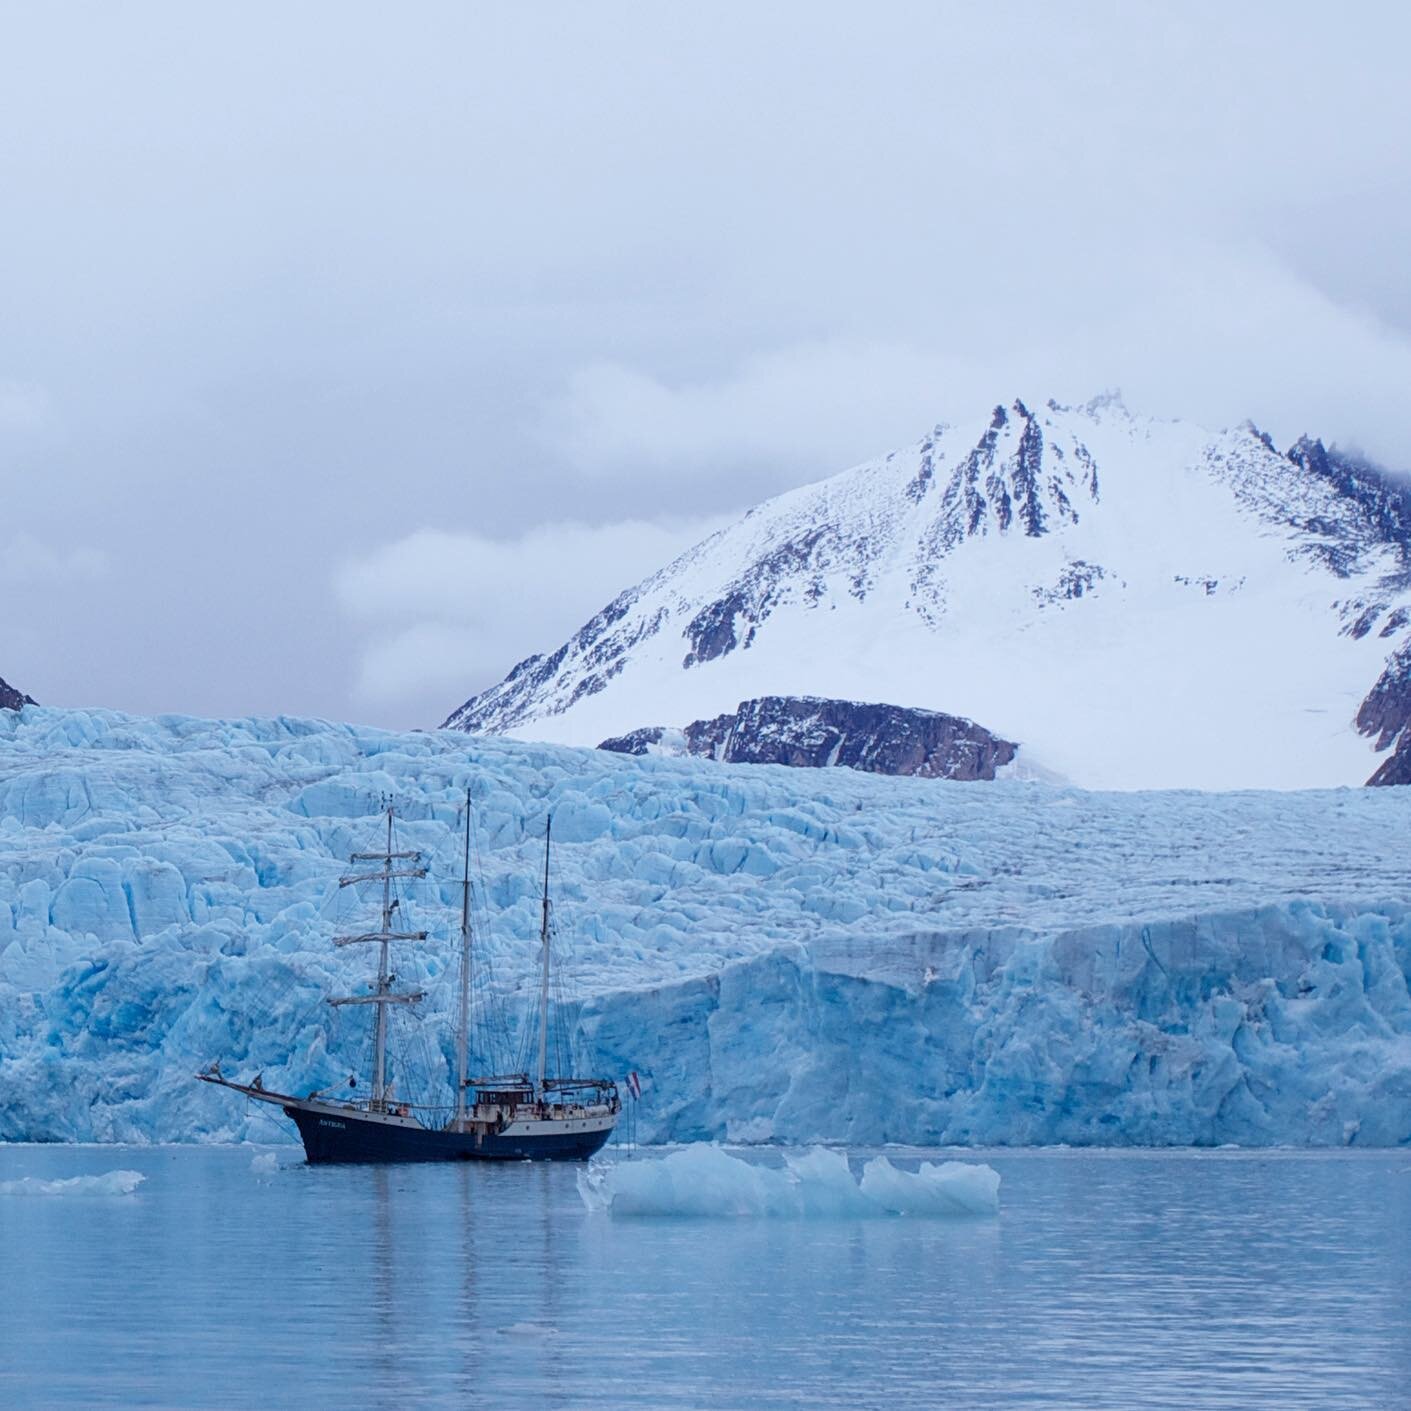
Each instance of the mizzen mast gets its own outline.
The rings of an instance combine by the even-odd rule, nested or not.
[[[457,1039],[457,1073],[455,1122],[458,1130],[463,1124],[466,1110],[466,1089],[468,1077],[468,1052],[471,982],[471,901],[470,878],[471,794],[467,787],[462,890],[461,938],[461,958]]]
[[[393,880],[425,878],[427,871],[419,851],[395,851],[393,844],[393,807],[386,809],[386,847],[381,852],[352,853],[351,862],[380,862],[378,870],[352,874],[339,878],[339,888],[370,882],[380,882],[382,891],[380,930],[334,937],[335,946],[365,943],[378,944],[379,960],[374,992],[368,995],[331,997],[327,1002],[334,1006],[369,1004],[377,1006],[374,1033],[374,1065],[370,1111],[385,1112],[387,1108],[386,1059],[387,1037],[387,1006],[394,1004],[413,1004],[424,998],[424,991],[395,991],[395,976],[391,971],[391,943],[396,942],[417,942],[427,940],[426,931],[393,931],[394,913],[400,909],[400,902],[392,896]]]
[[[539,1007],[539,1031],[537,1077],[538,1094],[542,1100],[546,1076],[548,1021],[548,1007],[550,976],[550,914],[549,879],[551,828],[552,818],[550,814],[546,820],[541,933],[542,962]]]

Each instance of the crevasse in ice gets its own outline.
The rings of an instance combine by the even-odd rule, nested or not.
[[[1096,794],[1018,782],[976,785],[618,755],[442,733],[394,733],[303,719],[217,721],[30,707],[0,714],[0,1137],[63,1140],[274,1139],[280,1123],[190,1079],[208,1059],[298,1092],[340,1081],[366,1051],[366,1013],[332,1012],[320,997],[356,982],[368,957],[332,948],[338,875],[372,834],[381,795],[397,798],[408,843],[429,853],[445,911],[428,946],[404,960],[403,978],[428,988],[426,1066],[439,1079],[451,1057],[451,973],[459,867],[455,829],[465,786],[473,788],[491,927],[480,939],[503,983],[530,983],[538,921],[537,857],[545,812],[553,809],[559,923],[581,1036],[598,1072],[641,1074],[640,1139],[807,1142],[1396,1144],[1411,1140],[1411,886],[1405,861],[1411,797],[1398,789],[1236,794]]]

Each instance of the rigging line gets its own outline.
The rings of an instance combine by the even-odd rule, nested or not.
[[[577,1003],[574,997],[566,991],[560,982],[555,999],[559,1020],[557,1042],[557,1053],[561,1066],[561,1073],[565,1076],[574,1076],[577,1032]]]
[[[501,986],[488,980],[481,992],[483,1021],[481,1031],[492,1071],[505,1071],[513,1066],[511,1061],[516,1047],[506,997]]]
[[[513,1048],[503,989],[495,970],[488,943],[489,931],[488,924],[482,924],[481,936],[486,942],[481,951],[482,964],[478,967],[480,972],[475,992],[476,1009],[475,1018],[485,1046],[507,1057]]]
[[[431,1065],[424,1034],[419,1029],[407,1043],[408,1054],[403,1056],[407,1066],[406,1089],[407,1095],[404,1100],[409,1101],[418,1096],[424,1101],[431,1101],[433,1094],[433,1085],[431,1079]]]
[[[568,1075],[572,1077],[575,1066],[574,1059],[577,1024],[576,1002],[565,990],[561,983],[556,1000],[560,1016],[560,1058]]]
[[[360,1046],[357,1064],[352,1074],[357,1080],[356,1092],[363,1088],[362,1075],[370,1069],[372,1062],[373,1038],[370,1028],[364,1031],[363,1042]]]
[[[421,1066],[423,1076],[422,1089],[429,1101],[435,1092],[443,1091],[444,1084],[437,1079],[437,1072],[446,1066],[444,1052],[440,1043],[433,1043],[426,1024],[419,1024],[415,1030],[413,1044],[415,1055]]]
[[[323,1005],[323,996],[316,988],[313,997],[305,1008],[298,1013],[293,1021],[291,1033],[297,1035],[302,1032],[303,1028]],[[295,974],[291,969],[288,980],[271,999],[271,1009],[278,1007],[281,1002],[289,997],[298,984],[301,977]]]
[[[577,996],[571,972],[573,964],[579,957],[572,938],[578,933],[572,925],[566,933],[559,927],[556,913],[551,913],[550,937],[554,959],[552,982],[555,1016],[553,1045],[560,1077],[572,1077],[575,1065],[577,1030]],[[554,857],[552,873],[555,896],[572,895],[563,879],[562,869]]]
[[[475,880],[479,883],[478,891],[472,888],[472,895],[478,906],[479,933],[484,940],[480,953],[481,963],[478,968],[482,973],[480,986],[483,1044],[491,1072],[512,1068],[515,1046],[511,1027],[507,997],[496,971],[491,938],[496,934],[493,928],[490,907],[490,890],[486,875],[485,853],[481,840],[481,830],[475,829],[472,838]]]
[[[410,1102],[419,1095],[425,1098],[431,1095],[430,1061],[424,1025],[419,1022],[406,1026],[399,1025],[395,1033],[397,1075],[402,1091],[398,1101]]]

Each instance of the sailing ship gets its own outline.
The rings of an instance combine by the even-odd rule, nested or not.
[[[423,991],[396,988],[392,946],[426,941],[428,932],[396,930],[401,903],[394,895],[394,884],[428,876],[423,853],[394,847],[394,810],[386,807],[385,845],[379,851],[352,853],[353,872],[339,879],[339,887],[380,886],[381,912],[379,929],[334,937],[335,947],[369,944],[378,947],[378,968],[370,993],[329,997],[331,1006],[368,1006],[373,1010],[371,1095],[363,1099],[334,1098],[332,1087],[299,1096],[265,1089],[260,1074],[247,1083],[224,1077],[218,1059],[195,1077],[280,1108],[297,1126],[309,1163],[367,1163],[478,1160],[587,1160],[606,1143],[622,1108],[615,1081],[604,1078],[553,1077],[547,1072],[552,941],[549,866],[553,819],[546,819],[537,1008],[537,1063],[535,1071],[474,1077],[468,1072],[472,997],[471,810],[467,792],[460,926],[460,950],[454,1103],[437,1109],[397,1099],[388,1078],[388,1019],[393,1006],[413,1006],[426,997]],[[435,1115],[449,1112],[439,1125]]]

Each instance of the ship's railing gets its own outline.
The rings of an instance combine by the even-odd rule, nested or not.
[[[615,1080],[595,1078],[564,1078],[560,1079],[545,1079],[544,1091],[565,1093],[583,1091],[592,1091],[604,1093],[616,1092],[617,1086]]]
[[[604,1079],[550,1079],[544,1083],[544,1100],[536,1100],[533,1085],[516,1075],[499,1075],[494,1078],[468,1081],[467,1115],[493,1119],[501,1114],[530,1116],[538,1119],[580,1117],[614,1105],[618,1095],[616,1082]],[[394,1098],[377,1105],[366,1098],[359,1100],[323,1099],[329,1106],[352,1112],[378,1112],[409,1116],[448,1119],[457,1110],[453,1104],[405,1101]]]

